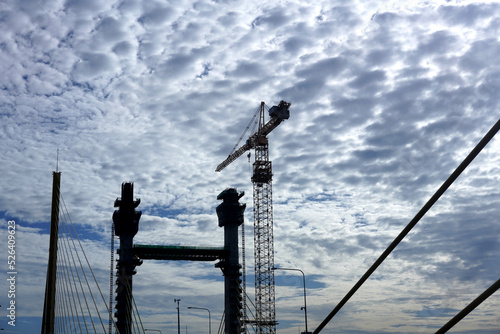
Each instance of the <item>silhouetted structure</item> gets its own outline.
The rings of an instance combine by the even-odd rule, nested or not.
[[[225,190],[218,195],[217,199],[224,201],[216,209],[219,221],[219,227],[224,227],[224,247],[228,253],[228,257],[217,264],[221,269],[225,277],[225,334],[238,334],[242,332],[241,314],[242,310],[241,269],[239,262],[238,237],[238,228],[244,221],[244,211],[247,205],[237,202],[244,194],[243,192],[239,193],[233,187]]]
[[[139,220],[141,216],[141,212],[134,209],[140,204],[140,199],[133,199],[133,183],[122,182],[122,198],[117,198],[113,206],[119,209],[114,211],[113,217],[113,221],[115,225],[115,233],[120,239],[119,259],[117,267],[116,311],[115,315],[117,320],[116,325],[120,334],[131,334],[131,327],[132,281],[132,276],[136,274],[135,267],[143,262],[133,255],[133,239],[138,231]]]
[[[52,203],[51,214],[50,239],[49,254],[44,304],[41,334],[50,334],[54,333],[55,311],[56,283],[57,261],[58,228],[59,220],[60,183],[61,172],[55,171],[53,174]]]
[[[254,220],[254,247],[255,269],[255,298],[257,334],[276,334],[275,295],[275,289],[274,272],[270,269],[274,267],[273,211],[272,196],[272,165],[269,159],[269,148],[267,135],[285,120],[289,119],[291,102],[280,101],[279,106],[274,106],[269,109],[270,120],[265,123],[265,103],[261,102],[258,121],[258,130],[248,138],[244,145],[236,149],[246,132],[250,127],[257,114],[252,119],[250,123],[227,158],[215,168],[217,172],[221,171],[248,150],[255,149],[255,161],[253,165],[253,173],[251,179],[253,186]],[[246,307],[244,303],[244,314],[246,319]]]

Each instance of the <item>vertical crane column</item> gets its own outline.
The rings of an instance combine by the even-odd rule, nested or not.
[[[216,199],[223,200],[223,203],[216,207],[219,223],[219,227],[224,227],[224,247],[228,254],[227,258],[217,265],[221,268],[225,277],[225,334],[238,334],[242,332],[241,314],[242,308],[242,303],[241,276],[239,260],[238,239],[238,227],[244,223],[244,211],[247,205],[237,202],[243,196],[244,192],[239,193],[233,188],[229,188],[220,193]]]
[[[254,203],[254,235],[255,274],[256,322],[258,334],[276,333],[275,304],[275,290],[274,273],[271,269],[274,265],[273,217],[272,204],[272,167],[269,158],[269,151],[267,135],[283,121],[289,118],[291,102],[280,101],[279,106],[274,106],[269,109],[270,120],[265,124],[264,102],[261,103],[258,131],[250,136],[244,145],[232,151],[226,159],[215,168],[218,173],[249,149],[255,149],[255,161],[252,175]]]
[[[132,288],[132,276],[136,273],[135,269],[136,265],[140,265],[142,262],[133,256],[133,239],[138,231],[139,220],[141,216],[141,212],[134,209],[140,204],[140,199],[133,199],[133,183],[127,183],[122,183],[121,198],[117,198],[113,207],[119,207],[113,214],[113,220],[115,227],[115,233],[120,239],[119,261],[117,267],[117,282],[116,311],[115,315],[117,319],[116,323],[119,334],[131,334]]]
[[[253,188],[254,212],[254,241],[255,271],[255,295],[257,316],[256,317],[258,332],[262,334],[272,333],[276,333],[275,298],[275,290],[274,271],[270,269],[274,267],[273,217],[272,192],[272,167],[269,158],[268,138],[263,135],[256,138],[255,145],[255,159],[252,178]],[[261,118],[259,127],[260,129],[264,123],[263,103],[261,106]]]

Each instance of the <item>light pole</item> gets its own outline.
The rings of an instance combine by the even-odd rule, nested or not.
[[[209,334],[211,334],[211,317],[210,310],[208,308],[196,307],[188,307],[188,309],[195,309],[204,310],[208,311],[209,317]]]
[[[178,299],[174,299],[174,302],[178,303],[177,304],[178,326],[178,334],[180,334],[180,313],[179,302],[182,300]]]
[[[304,310],[305,314],[305,333],[308,334],[309,334],[308,330],[307,315],[307,311],[306,294],[306,290],[305,275],[303,271],[299,269],[289,268],[277,268],[273,267],[272,270],[280,270],[297,271],[301,272],[301,273],[303,277],[303,287],[304,303],[304,307],[300,308]]]

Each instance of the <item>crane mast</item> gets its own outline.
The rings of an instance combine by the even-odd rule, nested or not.
[[[269,159],[269,148],[267,135],[284,120],[289,118],[289,108],[291,104],[282,100],[278,106],[273,106],[269,111],[271,119],[265,124],[265,103],[261,101],[258,131],[251,135],[243,145],[228,156],[222,163],[217,166],[216,171],[221,171],[245,152],[253,148],[255,152],[255,160],[251,180],[253,184],[254,224],[254,246],[255,268],[255,295],[256,317],[255,321],[258,334],[276,334],[275,297],[274,265],[273,217],[272,190],[272,165]]]
[[[268,139],[264,134],[257,138],[255,145],[255,161],[253,165],[253,174],[251,179],[253,184],[254,234],[255,281],[255,297],[256,313],[258,333],[263,334],[276,334],[275,295],[274,267],[273,215],[272,196],[272,167],[269,158]]]

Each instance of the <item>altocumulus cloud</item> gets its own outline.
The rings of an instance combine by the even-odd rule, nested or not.
[[[143,211],[137,243],[222,246],[222,236],[215,214],[216,195],[229,185],[245,191],[249,282],[253,282],[252,200],[248,161],[244,156],[220,173],[214,173],[215,166],[225,159],[262,100],[271,107],[282,99],[292,102],[291,117],[269,135],[273,173],[275,265],[302,269],[307,275],[309,330],[316,327],[494,123],[498,120],[499,54],[500,5],[492,0],[465,4],[460,1],[364,2],[346,1],[272,1],[240,2],[198,0],[173,4],[161,1],[3,1],[0,17],[0,119],[2,166],[0,204],[2,222],[15,218],[19,226],[20,273],[24,290],[18,299],[26,333],[40,329],[50,210],[51,173],[59,149],[63,196],[105,287],[109,265],[109,238],[113,202],[123,181],[132,180]],[[499,278],[497,260],[500,253],[498,141],[496,137],[336,318],[323,332],[378,333],[433,331]],[[143,323],[166,332],[177,328],[174,298],[181,298],[183,306],[210,306],[213,317],[221,318],[223,303],[222,275],[212,264],[155,262],[139,266],[134,285],[139,309],[143,309]],[[276,305],[279,333],[295,333],[303,324],[301,281],[277,271]],[[495,294],[456,327],[458,333],[495,333],[499,332],[498,298]],[[205,331],[205,319],[181,309],[190,331]]]

